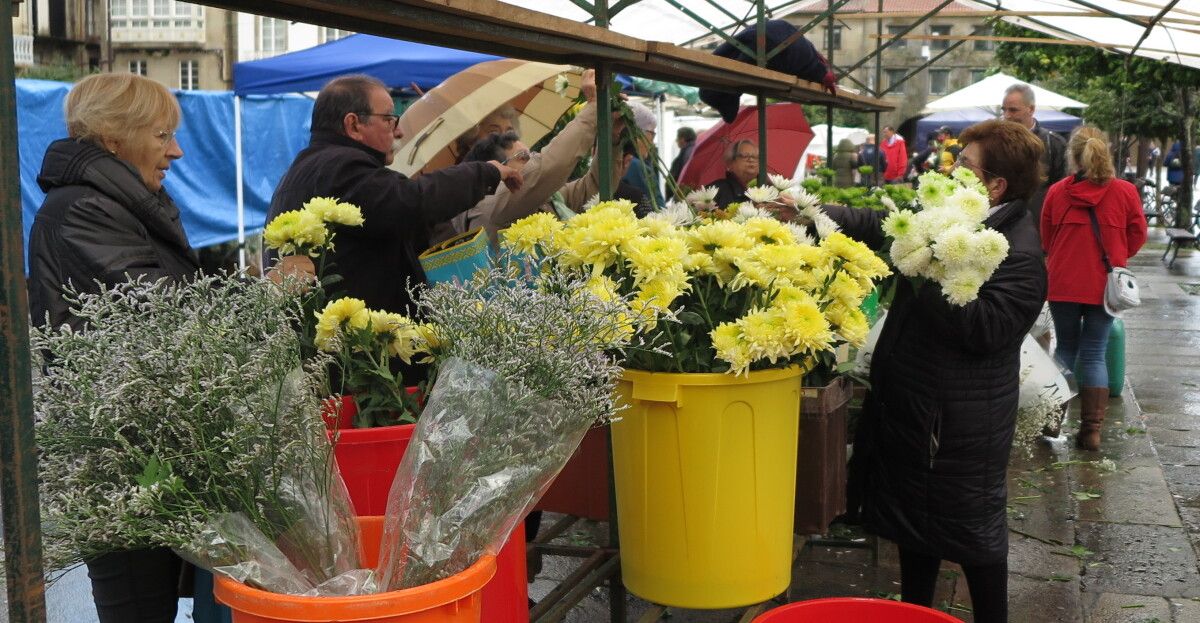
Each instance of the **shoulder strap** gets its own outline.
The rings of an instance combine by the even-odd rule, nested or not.
[[[1113,268],[1105,250],[1094,207],[1089,207],[1088,210],[1092,228],[1100,248],[1101,256],[1107,272],[1112,272]]]

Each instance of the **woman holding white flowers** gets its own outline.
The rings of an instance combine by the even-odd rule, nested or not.
[[[1041,239],[1047,258],[1049,281],[1048,299],[1058,341],[1056,355],[1062,364],[1078,371],[1081,407],[1081,426],[1075,442],[1079,449],[1098,451],[1109,393],[1106,352],[1113,317],[1106,312],[1103,302],[1107,272],[1101,250],[1113,266],[1126,266],[1128,258],[1136,254],[1147,239],[1147,226],[1138,191],[1131,183],[1116,178],[1106,135],[1093,126],[1082,126],[1073,132],[1067,148],[1071,166],[1076,173],[1059,181],[1048,189],[1041,214]],[[1102,249],[1096,237],[1104,240]]]
[[[903,601],[931,606],[941,559],[959,563],[965,571],[977,623],[1007,621],[1007,561],[1006,470],[1016,422],[1021,341],[1039,313],[1046,291],[1046,276],[1037,228],[1024,204],[1040,183],[1041,142],[1031,132],[1013,122],[989,121],[968,128],[960,137],[965,144],[956,166],[974,174],[959,173],[954,179],[987,196],[981,213],[982,225],[1002,234],[1008,245],[997,245],[999,265],[969,292],[958,291],[952,279],[901,279],[871,360],[871,388],[856,435],[851,472],[850,505],[868,529],[897,543],[900,554]],[[877,247],[885,244],[884,212],[825,205],[825,209],[847,235]],[[946,273],[963,272],[974,262],[987,263],[992,258],[947,254],[939,259]],[[952,195],[941,197],[937,210],[973,210],[977,207]],[[897,238],[893,222],[887,235]],[[893,256],[901,252],[893,242]]]
[[[79,81],[67,96],[65,110],[69,137],[50,144],[37,182],[47,194],[31,228],[29,256],[29,291],[32,321],[36,326],[68,324],[79,329],[84,321],[73,315],[62,289],[68,283],[84,291],[96,291],[98,282],[108,287],[134,278],[184,280],[196,274],[200,266],[180,223],[178,210],[161,185],[172,163],[184,155],[174,136],[180,121],[180,107],[170,92],[159,83],[131,73],[96,74]],[[181,561],[170,549],[160,548],[107,553],[86,562],[101,623],[172,622],[176,617]]]

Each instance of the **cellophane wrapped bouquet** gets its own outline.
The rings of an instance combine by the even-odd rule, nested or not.
[[[665,372],[726,372],[741,375],[753,370],[799,365],[810,370],[823,359],[830,359],[839,343],[861,343],[869,326],[859,306],[876,281],[889,273],[886,263],[863,245],[833,230],[817,244],[801,227],[783,223],[764,212],[738,216],[745,208],[697,210],[678,202],[638,220],[629,201],[605,201],[564,223],[545,213],[524,218],[502,233],[502,246],[528,256],[551,258],[550,268],[585,275],[592,290],[601,298],[628,297],[639,319],[623,364],[630,369]]]

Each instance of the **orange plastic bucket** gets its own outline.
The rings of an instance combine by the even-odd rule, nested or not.
[[[753,623],[960,623],[960,619],[939,611],[917,605],[882,599],[858,598],[827,598],[794,603],[771,610],[755,618]]]
[[[496,562],[493,556],[485,556],[463,572],[430,584],[403,590],[370,595],[347,597],[303,597],[273,593],[256,589],[222,576],[215,577],[214,594],[217,600],[231,608],[233,623],[324,623],[328,622],[477,623],[481,621],[482,589],[496,571]],[[359,517],[363,563],[368,566],[376,565],[383,526],[383,517]]]

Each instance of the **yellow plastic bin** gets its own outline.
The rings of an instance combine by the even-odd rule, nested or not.
[[[801,388],[800,370],[791,368],[752,372],[748,375],[657,373],[626,370],[618,386],[619,400],[629,406],[612,425],[614,468],[623,580],[630,591],[651,602],[674,607],[709,609],[738,607],[762,602],[786,590],[791,576],[795,480]]]

